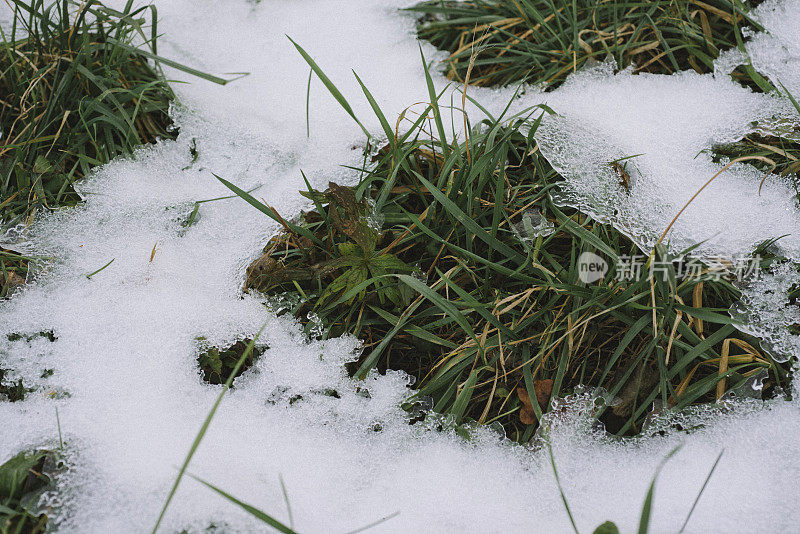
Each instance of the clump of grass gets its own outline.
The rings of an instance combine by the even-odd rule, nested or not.
[[[164,138],[176,138],[168,110],[174,95],[161,71],[160,62],[218,83],[225,81],[156,56],[157,27],[155,6],[134,9],[130,0],[121,12],[94,1],[81,3],[10,0],[16,15],[9,31],[0,31],[0,198],[0,220],[5,226],[30,221],[37,209],[75,204],[79,198],[73,187],[75,181],[85,176],[94,166],[106,163],[118,155],[130,153],[137,146]]]
[[[284,230],[269,241],[263,255],[248,268],[247,287],[294,304],[288,308],[303,323],[321,321],[325,336],[356,335],[366,348],[353,373],[361,378],[374,369],[403,369],[418,378],[418,397],[432,397],[435,411],[453,416],[454,421],[501,422],[512,439],[529,440],[551,398],[562,396],[580,385],[602,386],[620,401],[605,415],[613,429],[622,434],[638,431],[655,399],[676,410],[697,402],[710,402],[765,368],[782,384],[787,372],[758,349],[758,340],[738,331],[726,312],[740,294],[729,281],[701,276],[678,277],[676,259],[660,248],[651,253],[649,263],[660,265],[659,275],[623,280],[611,268],[596,284],[581,283],[581,253],[593,252],[615,266],[624,256],[642,253],[626,236],[580,212],[554,204],[549,194],[563,180],[539,153],[533,136],[546,108],[535,108],[511,117],[489,118],[469,131],[465,142],[447,141],[436,94],[430,82],[431,101],[407,133],[397,136],[365,87],[364,91],[389,138],[354,188],[331,183],[325,192],[307,187],[315,208],[292,222],[223,178],[222,182],[255,207],[282,224]],[[435,126],[432,139],[423,133],[426,118]],[[544,403],[532,401],[549,388]]]
[[[208,345],[204,338],[197,338],[202,347],[198,355],[197,359],[204,381],[216,385],[224,384],[226,380],[236,368],[235,378],[245,372],[264,352],[264,347],[253,347],[251,351],[246,353],[248,347],[253,341],[249,339],[240,340],[228,347],[222,348]],[[237,369],[237,363],[246,354],[241,364]]]
[[[560,84],[568,74],[591,62],[612,57],[621,69],[634,64],[634,71],[667,74],[689,69],[702,73],[713,71],[713,62],[723,50],[743,45],[741,27],[745,25],[760,30],[761,26],[747,15],[754,2],[734,0],[710,0],[706,2],[676,2],[668,0],[645,2],[613,2],[517,0],[428,0],[408,9],[419,14],[418,36],[451,53],[445,62],[446,74],[450,79],[465,82],[468,76],[471,85],[493,86],[524,82],[554,87]],[[736,72],[744,83],[756,79],[759,85],[769,86],[749,65]]]
[[[0,129],[3,133],[0,143],[0,188],[1,216],[7,222],[17,221],[32,214],[36,208],[73,204],[80,199],[71,187],[74,181],[86,175],[93,166],[107,162],[117,155],[128,153],[136,146],[162,138],[175,138],[167,110],[174,95],[158,70],[131,44],[142,30],[144,8],[120,13],[91,1],[72,13],[68,2],[46,3],[42,1],[15,2],[16,18],[9,34],[4,33],[0,49],[0,94],[4,94],[0,108]],[[155,33],[149,46],[155,49]]]
[[[49,464],[55,464],[55,454],[45,450],[35,450],[37,451],[21,452],[0,466],[0,532],[7,533],[15,533],[38,534],[46,531],[48,519],[44,513],[38,515],[32,512],[36,506],[36,501],[41,492],[50,484],[50,478],[44,473]]]

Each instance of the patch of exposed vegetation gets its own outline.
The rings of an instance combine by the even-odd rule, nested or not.
[[[22,378],[8,378],[15,375],[12,369],[0,367],[0,401],[16,402],[24,400],[28,394],[36,390],[36,388],[25,384]],[[57,338],[52,331],[42,331],[31,334],[13,333],[6,334],[6,338],[11,342],[20,342],[29,343],[37,339],[43,338],[51,342],[56,342]],[[43,369],[41,376],[42,379],[47,378],[55,372],[51,369]]]
[[[302,323],[321,321],[324,336],[353,335],[364,341],[365,351],[352,372],[362,378],[374,369],[401,369],[418,378],[417,397],[432,397],[435,411],[453,416],[454,421],[501,422],[512,439],[529,440],[549,402],[585,385],[605,388],[617,402],[596,414],[619,434],[638,432],[655,402],[668,409],[713,401],[765,368],[780,385],[786,382],[787,370],[759,349],[758,340],[738,330],[726,311],[740,298],[738,289],[723,277],[715,277],[707,265],[684,277],[678,268],[686,255],[670,256],[661,245],[647,255],[647,270],[629,279],[619,274],[622,258],[643,254],[624,234],[573,209],[556,206],[549,195],[563,180],[540,154],[533,135],[546,108],[536,108],[512,117],[486,120],[473,129],[465,142],[448,142],[432,84],[431,102],[406,134],[396,135],[364,87],[388,138],[354,188],[330,183],[328,189],[303,191],[315,208],[290,221],[226,180],[221,181],[248,202],[283,225],[283,231],[268,242],[263,255],[248,268],[246,287],[295,304],[286,308]],[[591,283],[581,282],[581,254],[589,251],[613,267]],[[425,119],[436,125],[432,141],[422,134]],[[347,105],[331,83],[328,88]]]
[[[7,334],[6,336],[9,341],[16,341],[23,340],[29,342],[39,338],[44,338],[51,342],[55,342],[58,338],[55,334],[53,330],[45,330],[29,334],[14,332]]]
[[[752,134],[735,143],[715,147],[715,154],[717,161],[723,157],[730,159],[734,159],[742,157],[759,157],[748,162],[766,173],[773,173],[782,176],[796,175],[800,170],[800,141],[796,139],[771,135],[764,135]],[[800,139],[800,129],[796,135]]]
[[[24,256],[10,250],[0,248],[0,299],[4,299],[8,298],[18,289],[22,287],[27,283],[28,269],[29,262],[35,260],[35,258]]]
[[[197,358],[198,365],[202,373],[203,380],[211,384],[217,385],[224,384],[236,369],[239,361],[245,354],[252,339],[239,340],[227,348],[221,348],[209,345],[204,338],[197,338],[202,347]],[[254,364],[267,348],[254,346],[244,359],[234,377],[238,377]]]
[[[21,452],[0,466],[0,533],[14,533],[37,534],[46,532],[48,519],[46,514],[37,512],[37,502],[40,495],[51,483],[50,479],[44,472],[53,470],[57,461],[53,452],[43,450],[38,450],[29,452]]]
[[[621,69],[634,65],[634,72],[669,74],[689,69],[702,73],[713,72],[713,62],[723,50],[741,46],[743,42],[742,27],[747,26],[761,31],[761,26],[747,15],[755,3],[735,0],[719,0],[680,2],[665,0],[646,2],[624,2],[480,0],[428,0],[408,9],[419,14],[418,36],[451,53],[445,61],[445,73],[450,79],[482,86],[500,86],[524,82],[555,88],[571,73],[585,65],[612,57]],[[749,65],[744,65],[733,74],[737,79],[765,90],[772,87]]]
[[[771,173],[788,179],[793,183],[799,204],[800,201],[800,128],[800,104],[786,89],[782,87],[789,99],[797,110],[798,116],[794,121],[785,120],[778,124],[770,127],[762,127],[758,124],[752,124],[760,133],[755,133],[747,136],[739,141],[724,145],[715,146],[712,151],[712,159],[716,162],[732,162],[739,161],[744,162],[755,167],[765,174],[764,180],[768,180]]]
[[[0,33],[0,188],[0,220],[6,226],[30,221],[36,210],[74,204],[80,200],[72,185],[96,166],[106,163],[118,155],[131,153],[137,146],[164,138],[175,138],[177,133],[167,112],[174,95],[161,71],[162,62],[217,83],[225,81],[156,56],[157,28],[154,5],[132,9],[130,3],[122,12],[109,8],[95,0],[83,3],[10,0],[16,15],[9,31]]]
[[[25,386],[22,379],[10,380],[7,377],[9,370],[0,368],[0,400],[6,400],[10,402],[15,402],[23,400],[28,393],[34,390]]]
[[[136,146],[162,138],[175,138],[167,110],[174,95],[158,69],[148,61],[148,57],[131,44],[143,31],[145,8],[123,14],[94,2],[85,3],[76,13],[70,12],[70,3],[14,2],[16,17],[13,27],[0,43],[0,94],[5,95],[0,106],[0,156],[0,188],[1,216],[6,222],[21,221],[39,208],[73,204],[80,199],[71,185],[93,167],[107,162],[117,155],[130,153]],[[151,52],[156,50],[154,32],[148,43]]]

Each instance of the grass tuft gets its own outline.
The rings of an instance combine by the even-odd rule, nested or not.
[[[527,442],[552,401],[582,385],[604,387],[617,402],[597,413],[614,433],[629,434],[640,430],[655,402],[666,409],[679,409],[698,402],[712,402],[754,374],[767,369],[775,383],[785,383],[787,370],[759,349],[758,340],[738,330],[726,311],[739,299],[739,290],[724,277],[716,279],[706,265],[681,279],[677,268],[689,255],[670,256],[662,246],[651,253],[649,262],[660,266],[654,275],[625,280],[612,268],[593,284],[581,282],[581,254],[592,252],[614,267],[621,257],[643,254],[624,234],[573,209],[557,206],[549,195],[563,181],[539,152],[533,135],[546,109],[534,108],[511,117],[486,120],[470,130],[465,142],[447,142],[442,129],[425,130],[425,119],[442,116],[435,93],[405,135],[390,133],[354,188],[331,183],[326,190],[303,191],[315,208],[290,221],[226,180],[221,181],[250,204],[282,225],[283,231],[269,241],[262,256],[248,267],[246,289],[266,294],[307,327],[320,328],[322,336],[355,335],[364,342],[364,353],[352,373],[361,378],[373,370],[401,369],[418,378],[417,398],[431,397],[435,411],[452,416],[456,422],[502,423],[511,438]]]
[[[32,534],[39,534],[47,531],[48,516],[44,513],[38,514],[34,512],[39,495],[50,485],[50,478],[44,473],[56,470],[54,466],[57,461],[54,453],[46,450],[37,450],[28,452],[23,451],[10,459],[0,466],[0,532],[11,534],[21,533]]]
[[[428,0],[411,7],[409,11],[419,14],[418,35],[451,55],[444,61],[446,75],[453,80],[483,86],[501,86],[522,82],[541,84],[549,88],[557,87],[569,74],[586,65],[612,57],[621,69],[633,65],[634,71],[667,74],[689,69],[702,73],[713,72],[713,62],[723,50],[740,46],[743,41],[741,26],[762,29],[747,14],[754,2],[735,0],[718,0],[675,2],[670,0],[609,2],[530,0]],[[735,73],[743,83],[750,81],[750,70]]]
[[[30,0],[8,0],[15,11],[11,29],[0,29],[0,197],[0,221],[5,227],[30,222],[37,210],[76,204],[80,199],[72,186],[94,167],[108,162],[116,156],[130,153],[139,145],[177,137],[168,111],[174,95],[160,68],[162,63],[213,82],[223,84],[228,81],[192,69],[157,55],[156,7],[151,5],[134,9],[130,0],[121,12],[105,6],[96,0],[85,2]]]

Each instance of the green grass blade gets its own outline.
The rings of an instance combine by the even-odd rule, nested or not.
[[[368,139],[372,137],[363,124],[359,121],[351,107],[345,98],[338,89],[322,70],[304,49],[287,35],[287,37],[295,47],[314,72],[319,78],[331,94],[342,107],[361,128],[366,135]]]
[[[648,490],[642,509],[638,530],[638,534],[647,534],[649,530],[650,521],[652,513],[655,485],[661,470],[668,460],[672,458],[681,448],[681,446],[677,446],[670,452],[666,456],[660,463],[654,475]]]
[[[724,452],[724,448],[718,456],[715,461],[702,486],[698,494],[695,499],[691,508],[679,532],[682,533],[685,529],[705,489],[720,461]]]
[[[558,474],[551,444],[548,437],[547,444],[550,462],[553,469],[554,475],[562,501],[570,521],[572,527],[575,533],[580,534],[570,508]]]
[[[357,534],[363,532],[392,519],[401,513],[398,511],[386,516],[379,519],[371,523],[353,530],[347,532],[346,534]]]
[[[420,55],[422,60],[426,82],[435,122],[439,136],[439,143],[445,159],[448,159],[450,150],[448,145],[445,131],[438,102],[438,97],[430,74],[429,69],[422,50],[421,44],[419,44]]]
[[[289,517],[289,527],[293,529],[294,527],[294,522],[292,510],[285,483],[282,476],[279,474],[279,480],[285,504],[286,504],[288,519]]]
[[[276,212],[270,207],[259,201],[247,192],[237,186],[215,174],[216,173],[212,173],[221,183],[230,189],[249,204],[257,209],[281,225],[286,224],[294,231],[310,239],[314,242],[321,245],[319,239],[306,229],[300,226],[294,225],[278,216]]]
[[[99,273],[111,265],[115,260],[115,258],[111,260],[106,264],[100,268],[93,272],[85,275],[87,279],[90,279],[95,275]]]
[[[454,418],[456,423],[460,423],[463,417],[473,393],[478,377],[477,371],[473,370],[464,384],[455,401],[450,411]]]
[[[276,530],[285,534],[297,534],[293,529],[253,506],[243,502],[223,490],[204,480],[190,473],[185,473],[190,477],[212,490],[231,502],[235,504],[254,517]]]
[[[455,306],[424,283],[412,276],[400,274],[395,276],[431,302],[458,323],[459,326],[478,344],[477,338],[470,324],[464,316]]]
[[[471,217],[469,216],[451,200],[438,188],[419,174],[415,173],[420,182],[429,190],[434,197],[455,219],[488,245],[494,246],[496,250],[504,255],[508,258],[512,258],[521,263],[526,259],[518,252],[501,242],[493,239],[492,236]]]
[[[221,85],[225,85],[242,77],[249,75],[249,73],[234,73],[238,75],[230,79],[225,79],[193,68],[155,54],[146,50],[140,49],[119,41],[109,38],[108,41],[112,45],[121,47],[125,49],[139,53],[158,62],[199,78]]]
[[[229,376],[221,391],[206,417],[191,446],[189,451],[182,464],[152,531],[152,534],[156,534],[162,522],[167,510],[190,463],[205,435],[218,408],[231,385],[235,377],[239,372],[244,363],[253,351],[256,342],[265,328],[267,323],[264,324],[248,345]]]
[[[368,101],[380,123],[387,137],[387,141],[394,147],[394,133],[388,121],[372,95],[354,70],[353,73],[362,89]]]

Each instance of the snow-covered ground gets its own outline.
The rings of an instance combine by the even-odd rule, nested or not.
[[[181,136],[105,166],[79,187],[87,200],[79,207],[40,218],[17,248],[55,257],[52,267],[33,285],[0,306],[0,334],[53,331],[58,340],[0,338],[0,362],[42,389],[23,402],[0,404],[0,462],[23,449],[58,445],[57,407],[70,467],[50,496],[56,529],[65,532],[142,532],[152,528],[179,466],[219,390],[202,382],[196,363],[197,336],[224,344],[255,333],[267,322],[261,342],[270,348],[225,399],[189,470],[282,520],[289,521],[278,476],[284,479],[298,532],[346,532],[399,511],[372,532],[558,532],[571,530],[546,453],[508,444],[486,428],[471,441],[409,425],[398,403],[408,395],[408,378],[396,372],[353,383],[342,368],[357,347],[353,340],[306,341],[291,322],[272,316],[258,299],[241,294],[245,266],[257,255],[277,226],[238,198],[202,204],[195,226],[180,226],[196,201],[229,194],[210,173],[217,173],[290,215],[303,208],[301,168],[314,184],[353,183],[358,177],[341,165],[359,163],[365,135],[315,78],[310,87],[310,137],[306,137],[306,87],[309,69],[285,35],[302,45],[337,85],[370,131],[381,132],[350,70],[355,69],[390,119],[428,96],[412,17],[397,10],[404,2],[280,0],[158,1],[160,53],[214,74],[248,71],[250,75],[221,88],[171,71],[182,106],[174,110]],[[570,181],[570,201],[624,228],[644,244],[651,243],[698,188],[722,167],[700,152],[716,143],[734,140],[777,117],[798,117],[788,101],[739,88],[724,75],[615,75],[602,65],[574,76],[560,89],[544,95],[531,88],[514,105],[519,109],[545,102],[561,115],[546,121],[540,135],[541,148]],[[678,531],[719,451],[726,451],[686,531],[794,532],[800,522],[800,400],[735,405],[721,418],[711,410],[687,417],[704,425],[697,431],[616,443],[585,428],[578,417],[553,421],[551,437],[560,477],[581,532],[610,519],[627,532],[635,529],[647,486],[660,460],[679,443],[685,445],[665,467],[657,487],[653,525],[657,532]],[[759,173],[743,164],[725,173],[692,204],[670,235],[675,247],[705,239],[708,253],[738,254],[761,240],[791,233],[782,242],[788,255],[800,258],[800,214],[790,185],[772,176],[758,196]],[[800,97],[800,0],[765,2],[758,15],[772,33],[752,39],[753,63]],[[163,531],[202,530],[212,523],[236,532],[260,529],[257,522],[195,481],[185,479],[167,514]],[[607,161],[637,153],[631,196],[609,197]],[[751,297],[773,322],[794,319],[777,294],[768,302],[762,286]],[[492,113],[502,111],[513,91],[469,88]],[[429,61],[443,56],[423,42],[423,53]],[[334,387],[340,399],[313,392]],[[200,157],[190,166],[193,141]],[[436,74],[435,83],[442,90],[448,81]],[[115,260],[91,279],[84,276]]]

